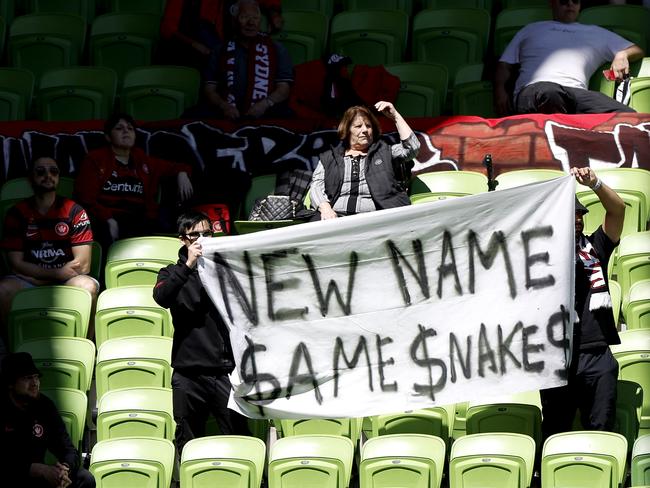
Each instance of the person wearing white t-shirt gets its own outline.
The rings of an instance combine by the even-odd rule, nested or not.
[[[500,117],[513,113],[574,113],[634,112],[634,110],[599,92],[588,90],[589,79],[602,64],[611,61],[611,67],[617,80],[623,79],[629,72],[629,63],[643,57],[644,53],[640,47],[616,34],[598,26],[581,24],[576,21],[580,11],[580,0],[549,0],[554,20],[537,22],[527,25],[516,34],[501,56],[496,68],[494,92],[496,112]],[[505,87],[518,71],[512,102]]]

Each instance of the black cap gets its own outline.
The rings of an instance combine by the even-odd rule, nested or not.
[[[14,382],[19,378],[36,374],[40,374],[40,372],[36,366],[30,354],[26,352],[9,353],[2,361],[2,367],[1,371],[2,375],[2,379],[5,384],[10,384]]]
[[[575,212],[578,212],[584,215],[585,214],[589,212],[589,210],[581,203],[580,202],[576,196],[575,198]]]

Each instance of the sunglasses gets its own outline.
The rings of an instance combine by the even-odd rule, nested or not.
[[[559,0],[559,3],[564,6],[569,5],[567,4],[571,3],[575,5],[579,5],[581,2],[581,0]]]
[[[59,168],[54,166],[46,167],[38,166],[40,167],[35,167],[34,170],[35,175],[40,177],[44,176],[49,172],[50,175],[54,176],[58,176],[60,172]]]
[[[203,231],[201,232],[192,232],[184,234],[184,235],[188,240],[192,241],[196,240],[200,237],[212,237],[213,234],[212,231]]]

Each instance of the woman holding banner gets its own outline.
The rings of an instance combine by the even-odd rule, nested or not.
[[[313,174],[310,192],[312,206],[318,211],[314,220],[325,220],[353,214],[403,206],[410,204],[406,191],[412,165],[411,161],[417,155],[420,145],[413,131],[391,103],[379,100],[373,107],[394,122],[401,140],[399,144],[390,145],[380,140],[381,132],[378,120],[367,107],[355,106],[348,109],[339,124],[338,133],[341,143],[336,147],[332,147],[320,155],[320,160]]]

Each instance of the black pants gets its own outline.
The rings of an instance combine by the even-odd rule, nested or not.
[[[542,427],[544,439],[553,434],[572,430],[576,409],[580,411],[582,425],[584,429],[593,430],[612,431],[615,423],[618,368],[618,364],[608,347],[584,351],[580,351],[577,358],[572,361],[574,366],[570,368],[568,381],[567,385],[540,391],[542,405],[543,421]]]
[[[227,375],[214,376],[210,375],[193,375],[175,370],[172,379],[174,417],[177,425],[175,434],[176,444],[179,454],[186,443],[192,439],[204,436],[208,417],[211,413],[217,422],[220,432],[225,435],[251,435],[245,417],[227,408],[228,399],[231,389],[231,384]]]
[[[635,112],[635,110],[599,92],[576,88],[565,87],[554,82],[538,82],[525,87],[519,92],[516,102],[516,113],[538,113],[551,114],[555,113],[574,114],[625,112]]]
[[[75,476],[72,477],[72,483],[69,488],[95,488],[96,484],[93,475],[87,470],[83,468],[79,468]],[[34,480],[28,484],[28,488],[49,488],[52,486],[44,480]]]

